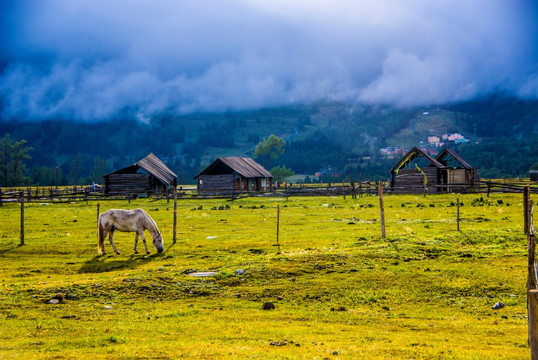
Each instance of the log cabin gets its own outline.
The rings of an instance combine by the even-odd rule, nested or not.
[[[389,187],[395,192],[401,193],[440,192],[451,192],[464,190],[477,184],[480,178],[479,168],[474,168],[469,164],[454,151],[450,149],[444,149],[434,158],[418,147],[414,147],[400,159],[390,171]]]
[[[170,190],[177,185],[177,175],[173,172],[156,156],[152,152],[142,159],[126,167],[103,176],[105,181],[105,194],[113,196],[116,195],[126,195],[131,196],[143,195],[147,196],[168,194]]]
[[[215,160],[195,177],[197,184],[197,190],[199,194],[220,194],[248,192],[257,192],[270,191],[272,184],[272,175],[261,165],[251,158],[245,157],[220,157]]]

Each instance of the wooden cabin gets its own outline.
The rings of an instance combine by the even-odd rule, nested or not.
[[[445,166],[425,152],[417,147],[414,147],[400,159],[390,171],[390,178],[389,185],[392,190],[396,192],[411,193],[417,193],[425,191],[425,187],[429,191],[437,191],[436,186],[444,183],[443,180],[442,170],[445,169]]]
[[[450,149],[444,149],[434,158],[419,148],[415,147],[402,157],[390,171],[390,178],[389,185],[392,190],[396,192],[409,193],[417,193],[426,191],[431,192],[449,192],[463,190],[478,183],[480,176],[478,168],[474,168],[469,164],[454,151]]]
[[[152,152],[144,158],[124,168],[103,176],[105,181],[105,195],[146,195],[165,194],[169,193],[170,189],[177,185],[177,175],[173,172],[156,156]]]
[[[251,158],[243,157],[220,157],[214,161],[194,178],[197,180],[197,190],[199,194],[214,194],[231,193],[271,191],[272,182],[272,175],[263,167]]]
[[[480,178],[480,168],[474,168],[468,163],[452,149],[444,149],[434,158],[446,168],[446,175],[442,174],[445,178],[444,182],[447,186],[447,191],[449,192],[463,190],[469,186],[473,186],[479,182]]]

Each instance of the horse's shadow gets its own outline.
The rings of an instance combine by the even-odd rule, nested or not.
[[[132,255],[126,259],[124,257],[120,258],[115,255],[98,255],[87,261],[82,265],[78,272],[81,273],[98,273],[114,271],[125,269],[133,269],[139,266],[153,261],[163,256],[163,253],[156,253],[158,254],[144,255]]]
[[[20,247],[24,245],[17,244],[15,245],[10,245],[4,248],[0,248],[0,255],[4,255],[3,254],[8,252]]]

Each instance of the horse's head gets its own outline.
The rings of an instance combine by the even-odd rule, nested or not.
[[[160,253],[164,251],[164,247],[163,243],[162,232],[159,232],[158,235],[153,238],[153,244],[157,251]]]

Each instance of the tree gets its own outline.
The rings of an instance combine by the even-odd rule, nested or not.
[[[88,182],[101,183],[103,180],[103,176],[107,174],[108,170],[108,161],[105,157],[96,156],[94,159],[93,169]]]
[[[37,166],[34,166],[31,171],[32,175],[32,184],[42,186],[60,185],[62,184],[64,176],[61,168],[54,166],[45,166],[41,167]],[[56,178],[59,178],[57,183]]]
[[[283,165],[281,166],[273,167],[270,172],[273,176],[273,179],[278,182],[281,183],[285,182],[286,178],[287,178],[294,175],[295,174],[292,170],[287,168]]]
[[[30,178],[26,176],[27,170],[26,166],[23,162],[32,158],[28,153],[34,149],[26,146],[27,140],[21,140],[14,143],[9,134],[6,134],[0,141],[0,186],[6,186],[25,185],[29,183]]]
[[[68,175],[68,179],[69,185],[79,185],[82,177],[84,168],[83,167],[83,161],[82,156],[79,152],[73,159],[71,163],[70,169]]]
[[[265,159],[264,163],[264,167],[266,167],[270,159],[275,159],[279,157],[279,155],[284,153],[285,141],[281,138],[280,138],[273,134],[271,134],[268,138],[261,142],[259,142],[255,149],[253,156],[256,158],[263,158]]]
[[[0,140],[0,186],[8,186],[8,171],[9,159],[12,149],[12,142],[8,133]]]

